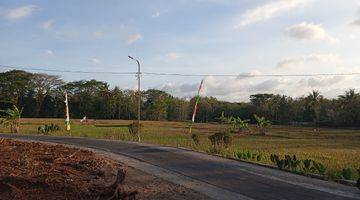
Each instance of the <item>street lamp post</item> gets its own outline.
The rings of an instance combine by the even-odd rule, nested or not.
[[[140,67],[140,62],[136,59],[131,56],[127,56],[131,59],[136,61],[138,66],[137,78],[138,82],[138,91],[137,89],[138,95],[138,135],[140,135],[140,119],[141,113],[140,114],[141,103],[141,99],[140,82],[140,74],[141,76]],[[139,137],[139,142],[140,140],[140,136]]]

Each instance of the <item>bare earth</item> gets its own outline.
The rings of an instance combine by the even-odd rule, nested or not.
[[[138,170],[132,168],[128,168],[124,165],[96,154],[94,152],[81,149],[66,147],[62,145],[52,145],[35,142],[30,142],[18,141],[10,139],[0,139],[0,199],[20,199],[24,200],[29,199],[136,199],[168,199],[207,199],[198,193],[180,186],[167,182]]]

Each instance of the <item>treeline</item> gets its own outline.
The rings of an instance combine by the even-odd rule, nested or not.
[[[132,90],[122,90],[117,87],[111,89],[107,83],[95,80],[70,82],[66,83],[57,76],[13,70],[0,73],[0,109],[5,109],[14,105],[23,108],[23,117],[48,118],[58,118],[64,116],[64,92],[68,91],[70,112],[72,118],[80,118],[84,116],[95,119],[137,119],[137,92]],[[200,99],[199,108],[196,119],[197,122],[216,122],[223,111],[228,116],[237,116],[243,119],[249,119],[253,121],[254,114],[267,118],[275,124],[302,124],[338,127],[360,127],[360,94],[351,89],[334,99],[326,99],[319,92],[314,91],[304,97],[294,98],[288,96],[271,94],[256,94],[250,96],[250,102],[234,103],[220,101],[213,97],[204,97]],[[175,97],[165,92],[154,89],[142,91],[141,107],[142,111],[141,118],[145,120],[158,120],[185,121],[190,120],[195,99],[188,100]]]

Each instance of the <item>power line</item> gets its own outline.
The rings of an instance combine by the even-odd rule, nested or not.
[[[360,72],[338,73],[316,73],[312,74],[308,73],[298,74],[237,74],[239,75],[231,74],[193,74],[175,73],[171,73],[149,72],[141,72],[142,75],[163,76],[170,76],[193,77],[204,77],[208,76],[221,77],[235,77],[233,78],[240,77],[248,78],[255,77],[304,77],[327,76],[356,76],[360,75]],[[51,72],[64,73],[68,73],[91,74],[100,74],[123,75],[135,75],[138,73],[136,72],[127,72],[105,71],[91,71],[69,70],[59,70],[53,69],[31,68],[15,67],[0,65],[0,68],[15,69],[21,70],[36,71]]]
[[[71,73],[88,74],[107,74],[124,75],[134,75],[137,73],[135,72],[114,72],[108,71],[110,72],[100,71],[89,71],[71,70],[63,70],[51,69],[33,68],[15,67],[0,65],[0,68],[4,68],[22,70],[35,71],[50,72],[67,73]]]

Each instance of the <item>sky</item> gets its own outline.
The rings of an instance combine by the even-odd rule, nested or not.
[[[55,1],[39,0],[1,0],[0,5],[0,65],[22,68],[29,68],[94,72],[136,72],[136,63],[126,56],[130,55],[140,60],[143,72],[198,74],[219,74],[242,75],[285,74],[342,73],[360,72],[360,0],[174,0],[135,0],[131,1],[111,0],[60,0]],[[201,79],[205,80],[202,95],[229,101],[248,101],[251,94],[260,93],[268,93],[283,94],[295,97],[306,95],[313,90],[318,90],[326,97],[333,98],[351,88],[359,89],[360,76],[273,77],[220,77],[214,76],[188,77],[142,75],[142,89],[154,88],[164,90],[178,97],[190,97],[195,95]],[[108,82],[111,87],[118,86],[125,89],[135,89],[137,83],[134,75],[123,75],[94,73],[84,74],[78,73],[46,72],[50,74],[58,75],[66,81],[94,79]],[[1,67],[0,71],[10,70]]]

